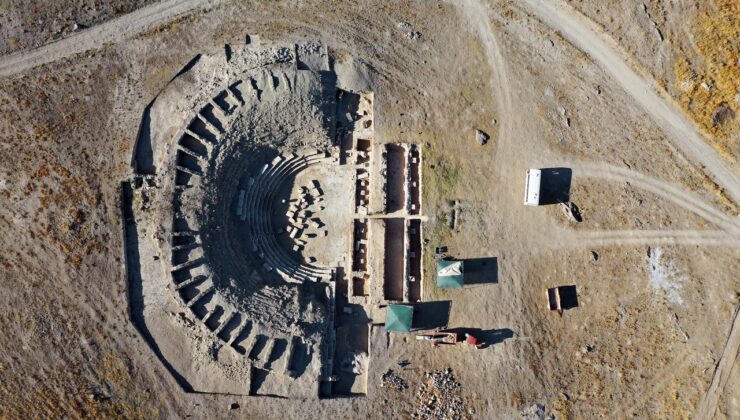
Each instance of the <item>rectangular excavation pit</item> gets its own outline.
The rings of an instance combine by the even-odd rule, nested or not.
[[[193,176],[193,175],[190,174],[179,170],[177,170],[175,174],[175,184],[178,186],[185,186],[190,185],[190,182]]]
[[[227,343],[232,337],[232,335],[237,333],[237,330],[241,324],[244,316],[240,313],[234,313],[225,325],[221,329],[216,336]]]
[[[188,126],[189,130],[199,137],[204,139],[212,144],[216,144],[218,141],[217,137],[217,133],[214,133],[200,118],[196,117],[192,121],[190,125]]]
[[[413,219],[407,221],[408,247],[408,273],[409,301],[416,302],[421,300],[422,268],[422,248],[421,225],[421,221],[417,219]]]
[[[253,367],[251,370],[251,376],[249,394],[251,396],[256,396],[260,395],[259,391],[262,386],[267,380],[268,376],[270,375],[270,371],[263,369]]]
[[[355,115],[358,113],[361,96],[359,94],[339,89],[337,91],[337,111],[336,113],[337,123],[348,131],[355,131]]]
[[[357,395],[365,395],[367,392],[368,376],[369,350],[369,323],[360,323],[350,322],[344,323],[337,328],[336,351],[336,356],[334,364],[334,374],[337,380],[332,383],[332,394],[348,396]],[[353,359],[361,361],[364,357],[364,365],[362,368],[362,373],[357,374],[353,372],[352,367]]]
[[[205,321],[206,327],[211,331],[215,331],[220,325],[224,316],[225,312],[222,306],[216,305],[214,309],[210,313],[209,317]]]
[[[269,337],[260,334],[256,336],[252,347],[250,350],[248,357],[253,360],[261,360],[261,354],[267,345],[269,341]]]
[[[179,144],[183,147],[196,154],[202,157],[207,157],[208,153],[208,147],[199,140],[189,134],[184,133],[180,140]]]
[[[191,272],[189,276],[185,277],[179,277],[175,278],[173,275],[173,280],[177,288],[180,292],[184,300],[186,297],[182,295],[183,289],[190,288],[197,288],[204,282],[208,279],[208,276],[200,274],[195,274]],[[186,300],[193,299],[191,298],[195,296],[189,296]]]
[[[253,325],[251,321],[247,321],[243,329],[239,332],[237,337],[235,337],[231,344],[231,347],[240,354],[245,355],[248,349],[249,338],[252,332]]]
[[[406,180],[405,174],[406,164],[406,151],[404,146],[396,144],[390,144],[386,145],[387,152],[386,181],[386,212],[391,213],[404,209],[406,202],[405,188]]]
[[[369,184],[369,172],[363,169],[358,169],[356,172],[355,203],[355,211],[360,214],[367,214],[366,210],[369,204],[370,191]]]
[[[364,297],[369,296],[369,279],[368,275],[363,277],[352,277],[353,286],[352,291],[352,296],[359,297]]]
[[[272,350],[268,356],[266,361],[264,367],[270,369],[277,367],[276,362],[285,356],[287,349],[288,345],[288,341],[285,339],[276,339],[273,344]]]
[[[308,348],[301,338],[294,337],[291,344],[292,348],[292,352],[289,348],[289,358],[287,366],[287,373],[294,378],[301,376],[310,363],[310,355],[308,352]]]
[[[178,291],[180,295],[184,302],[189,302],[199,294],[201,290],[205,289],[203,282],[196,280],[194,283],[183,288]]]
[[[358,139],[356,148],[357,152],[357,156],[356,163],[359,164],[364,164],[369,162],[371,154],[370,154],[372,147],[372,141],[365,139]]]
[[[177,217],[173,219],[173,223],[172,228],[174,232],[181,231],[190,231],[191,229],[190,225],[187,219],[183,217]],[[193,239],[192,243],[196,242]],[[178,246],[176,245],[172,244],[174,245],[172,246]],[[184,245],[188,245],[186,244],[181,244]]]
[[[175,266],[185,263],[189,261],[193,261],[203,257],[203,252],[202,248],[198,246],[199,247],[192,247],[173,251],[172,256],[172,265]]]
[[[403,300],[403,292],[405,261],[404,232],[405,228],[405,219],[397,218],[385,219],[385,235],[384,242],[385,246],[384,269],[384,299],[390,301],[399,301]]]
[[[217,305],[213,302],[215,294],[213,288],[207,289],[208,282],[201,286],[198,294],[190,300],[186,301],[190,307],[193,313],[198,319],[202,319]]]
[[[411,145],[409,153],[410,161],[409,165],[408,184],[408,213],[411,215],[416,215],[420,214],[421,208],[421,150],[415,145]]]
[[[245,89],[245,85],[243,81],[239,80],[228,87],[229,91],[236,97],[237,101],[241,104],[245,104],[245,96],[243,89]],[[251,87],[246,89],[251,90]]]
[[[353,149],[354,137],[352,132],[345,132],[339,140],[340,152],[340,164],[343,165],[347,163],[347,158]]]
[[[194,277],[193,271],[194,270],[190,269],[185,268],[187,269],[178,270],[171,273],[173,281],[177,284],[179,284],[190,279]]]
[[[192,171],[201,175],[203,172],[198,159],[182,151],[178,151],[176,160],[177,165],[184,168]]]
[[[224,125],[221,120],[217,115],[217,112],[211,104],[207,104],[200,112],[201,116],[202,116],[220,132],[224,132]]]
[[[172,245],[175,246],[179,246],[186,245],[194,243],[196,239],[194,235],[178,235],[174,236],[173,234],[172,241]]]
[[[352,253],[353,271],[367,271],[367,250],[368,228],[367,219],[355,219],[353,223]]]
[[[228,93],[224,91],[218,95],[214,98],[214,102],[227,114],[231,114],[236,108],[236,104],[232,104],[228,99]]]
[[[190,265],[186,263],[182,268],[174,270],[171,273],[173,281],[176,283],[186,280],[197,275],[206,274],[203,258],[196,260]]]

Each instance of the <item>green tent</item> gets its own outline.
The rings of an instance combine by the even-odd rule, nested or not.
[[[437,287],[444,288],[462,288],[464,284],[464,266],[463,261],[445,260],[437,260]]]
[[[386,331],[393,332],[402,332],[406,333],[411,331],[413,312],[413,307],[408,305],[402,305],[390,304],[387,308],[385,324]]]

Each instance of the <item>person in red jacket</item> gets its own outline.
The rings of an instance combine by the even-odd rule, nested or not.
[[[484,345],[478,339],[470,334],[466,333],[465,332],[466,344],[474,346],[477,348],[480,348]]]

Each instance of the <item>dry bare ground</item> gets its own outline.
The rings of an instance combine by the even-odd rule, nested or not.
[[[6,77],[23,72],[34,67],[87,51],[100,48],[106,44],[120,42],[159,24],[165,23],[190,12],[194,9],[215,6],[219,0],[167,0],[150,5],[106,22],[37,48],[10,54],[0,58],[0,77]]]
[[[428,370],[452,368],[472,418],[517,417],[534,409],[564,417],[733,417],[737,391],[729,390],[738,349],[737,316],[739,226],[734,204],[740,197],[737,167],[711,149],[694,124],[660,93],[660,85],[633,68],[625,53],[582,16],[556,1],[389,2],[225,3],[192,0],[157,3],[46,46],[0,58],[0,125],[3,138],[0,178],[1,273],[6,286],[0,323],[8,334],[0,342],[0,417],[231,417],[230,403],[239,402],[238,416],[305,418],[351,413],[359,418],[408,417],[417,407],[414,392]],[[183,393],[128,322],[122,269],[118,182],[130,174],[129,161],[142,110],[174,74],[197,53],[244,40],[245,32],[267,39],[322,39],[340,56],[348,53],[365,61],[374,73],[378,139],[423,144],[427,255],[439,244],[449,245],[455,257],[495,260],[496,280],[457,291],[436,290],[432,275],[424,279],[425,300],[451,300],[450,326],[512,332],[507,338],[485,349],[438,349],[395,335],[374,337],[367,397],[303,401]],[[583,216],[601,228],[576,227],[553,208],[524,208],[521,203],[525,167],[571,167],[575,182],[599,181],[605,196],[617,195],[626,183],[643,195],[633,203],[622,203],[620,219],[594,211]],[[558,317],[544,309],[544,288],[577,283],[581,307]],[[413,364],[399,373],[411,384],[409,392],[379,388],[380,374],[406,358]],[[624,220],[636,212],[659,213],[680,222],[680,226],[635,228]],[[441,219],[450,199],[461,202],[460,226],[451,231]],[[494,134],[488,146],[478,146],[471,135],[476,127]],[[413,41],[400,28],[405,21],[422,34]],[[172,19],[188,15],[186,24],[167,26]]]

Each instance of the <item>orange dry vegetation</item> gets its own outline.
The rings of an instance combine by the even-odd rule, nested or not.
[[[726,154],[732,154],[731,150],[737,150],[737,139],[730,136],[740,128],[737,118],[729,118],[722,122],[718,122],[715,113],[723,107],[729,107],[735,113],[740,112],[740,103],[735,99],[740,91],[740,2],[736,0],[714,0],[708,2],[692,25],[697,58],[692,60],[691,55],[682,54],[685,58],[677,60],[674,67],[675,87],[679,94],[680,102],[702,127],[716,137],[716,146]]]

